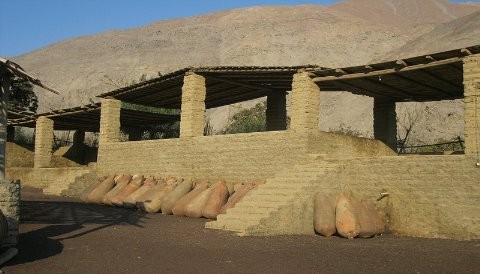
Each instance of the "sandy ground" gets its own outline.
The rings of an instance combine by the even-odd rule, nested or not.
[[[66,199],[34,198],[23,195],[31,201],[22,201],[22,222],[20,230],[19,254],[1,269],[6,273],[471,273],[480,272],[480,241],[470,241],[466,242],[447,240],[410,238],[385,235],[370,239],[347,240],[339,237],[303,236],[240,237],[228,232],[204,229],[204,224],[207,220],[154,214],[150,215],[127,209],[85,204]]]

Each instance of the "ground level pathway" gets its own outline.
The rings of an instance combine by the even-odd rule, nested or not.
[[[48,199],[22,202],[22,221],[19,248],[21,252],[1,269],[6,273],[440,273],[472,273],[480,271],[480,241],[463,242],[459,241],[398,237],[387,235],[370,239],[347,240],[339,237],[326,238],[317,236],[238,237],[231,233],[204,229],[205,219],[196,219],[155,214],[150,215],[128,209],[83,204],[72,201],[63,201]]]

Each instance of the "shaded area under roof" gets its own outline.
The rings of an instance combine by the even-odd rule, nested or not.
[[[346,90],[356,94],[382,98],[387,98],[397,101],[428,101],[447,100],[463,98],[463,67],[462,58],[469,55],[480,53],[480,45],[470,47],[399,60],[367,65],[333,69],[315,70],[310,75],[322,91],[331,91]]]
[[[230,66],[214,67],[186,68],[140,83],[99,95],[99,97],[112,97],[122,101],[167,108],[180,108],[183,80],[186,73],[193,72],[206,77],[207,94],[205,102],[207,108],[212,108],[262,97],[274,92],[283,92],[291,90],[292,76],[300,70],[307,71],[322,91],[348,91],[355,94],[373,97],[390,99],[396,101],[428,101],[447,100],[463,98],[463,75],[462,58],[469,55],[480,53],[480,45],[410,58],[374,64],[333,69],[310,65],[287,67],[249,67],[245,66],[235,67]]]
[[[88,105],[65,109],[56,110],[46,113],[18,118],[8,119],[8,125],[15,126],[20,126],[34,128],[36,125],[36,119],[41,116],[46,117],[54,121],[54,130],[82,130],[88,132],[99,132],[101,104],[99,103]],[[154,111],[129,104],[122,103],[121,113],[120,117],[122,126],[130,127],[134,127],[159,124],[167,122],[178,121],[180,118],[179,111],[171,110],[167,110],[165,114],[160,111]]]
[[[303,66],[266,67],[250,66],[226,66],[212,67],[186,68],[146,81],[99,95],[98,97],[111,97],[123,101],[152,106],[167,108],[174,108],[179,109],[181,106],[181,98],[183,82],[183,78],[187,73],[192,72],[204,76],[206,80],[207,91],[205,103],[207,108],[212,108],[231,104],[263,97],[273,92],[283,92],[291,90],[292,76],[300,70],[320,70],[325,68],[309,65]]]

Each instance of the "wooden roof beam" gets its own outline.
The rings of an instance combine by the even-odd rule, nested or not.
[[[363,79],[358,79],[362,81],[368,82],[368,83],[378,87],[384,89],[392,90],[402,95],[401,97],[396,97],[402,99],[403,98],[408,97],[410,98],[415,96],[415,94],[414,94],[398,88],[392,85],[390,85],[381,80],[377,81],[374,80],[370,78],[361,78]]]
[[[258,90],[269,91],[273,91],[273,90],[266,87],[248,84],[237,81],[226,79],[220,77],[210,76],[205,76],[206,79],[210,79],[212,80],[219,81],[233,85],[238,86],[254,89]]]
[[[446,65],[454,63],[461,61],[461,59],[457,57],[452,58],[439,61],[435,61],[430,63],[424,64],[413,65],[405,67],[400,69],[396,68],[385,69],[362,73],[357,73],[349,74],[338,76],[330,76],[316,77],[312,79],[315,82],[333,81],[347,79],[354,79],[367,77],[372,76],[379,76],[389,74],[402,73],[400,72],[422,69],[439,66]]]
[[[418,73],[422,75],[422,77],[429,79],[431,79],[428,81],[436,81],[440,83],[441,85],[449,87],[449,89],[453,89],[456,90],[464,88],[461,86],[454,85],[454,84],[442,78],[441,78],[434,74],[428,71],[422,69],[415,72]]]
[[[425,83],[404,75],[405,74],[400,74],[396,76],[398,77],[405,81],[410,82],[414,84],[422,87],[428,89],[433,89],[438,91],[443,94],[448,95],[453,95],[453,93],[446,90],[442,87],[429,84]]]
[[[341,80],[335,83],[346,91],[356,94],[364,94],[371,97],[389,97],[384,94],[382,94],[369,90],[366,89],[362,87],[360,87],[351,83],[347,83],[344,81]]]

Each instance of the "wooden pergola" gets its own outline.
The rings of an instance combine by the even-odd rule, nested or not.
[[[8,126],[20,126],[24,127],[35,128],[38,117],[45,117],[54,121],[54,130],[79,130],[87,132],[98,132],[100,127],[101,103],[95,103],[87,105],[70,108],[61,109],[39,114],[9,119]],[[147,108],[127,103],[122,103],[121,114],[121,124],[128,127],[134,127],[161,124],[161,123],[177,121],[180,119],[179,110],[168,110],[152,108]]]
[[[480,53],[480,45],[473,46],[444,52],[374,64],[341,68],[317,70],[310,72],[312,78],[322,91],[332,91],[345,90],[355,94],[364,95],[377,98],[387,98],[397,102],[414,101],[420,102],[426,101],[450,100],[463,98],[464,91],[463,82],[463,68],[462,58],[474,54]]]
[[[112,97],[118,100],[149,106],[178,109],[181,107],[182,89],[185,75],[191,72],[205,77],[207,92],[205,102],[207,108],[213,108],[258,98],[266,96],[272,93],[283,92],[291,90],[292,76],[300,70],[311,71],[324,69],[324,68],[312,65],[306,65],[304,66],[264,67],[254,66],[225,66],[213,67],[185,68],[156,78],[133,85],[98,95],[100,98]]]

